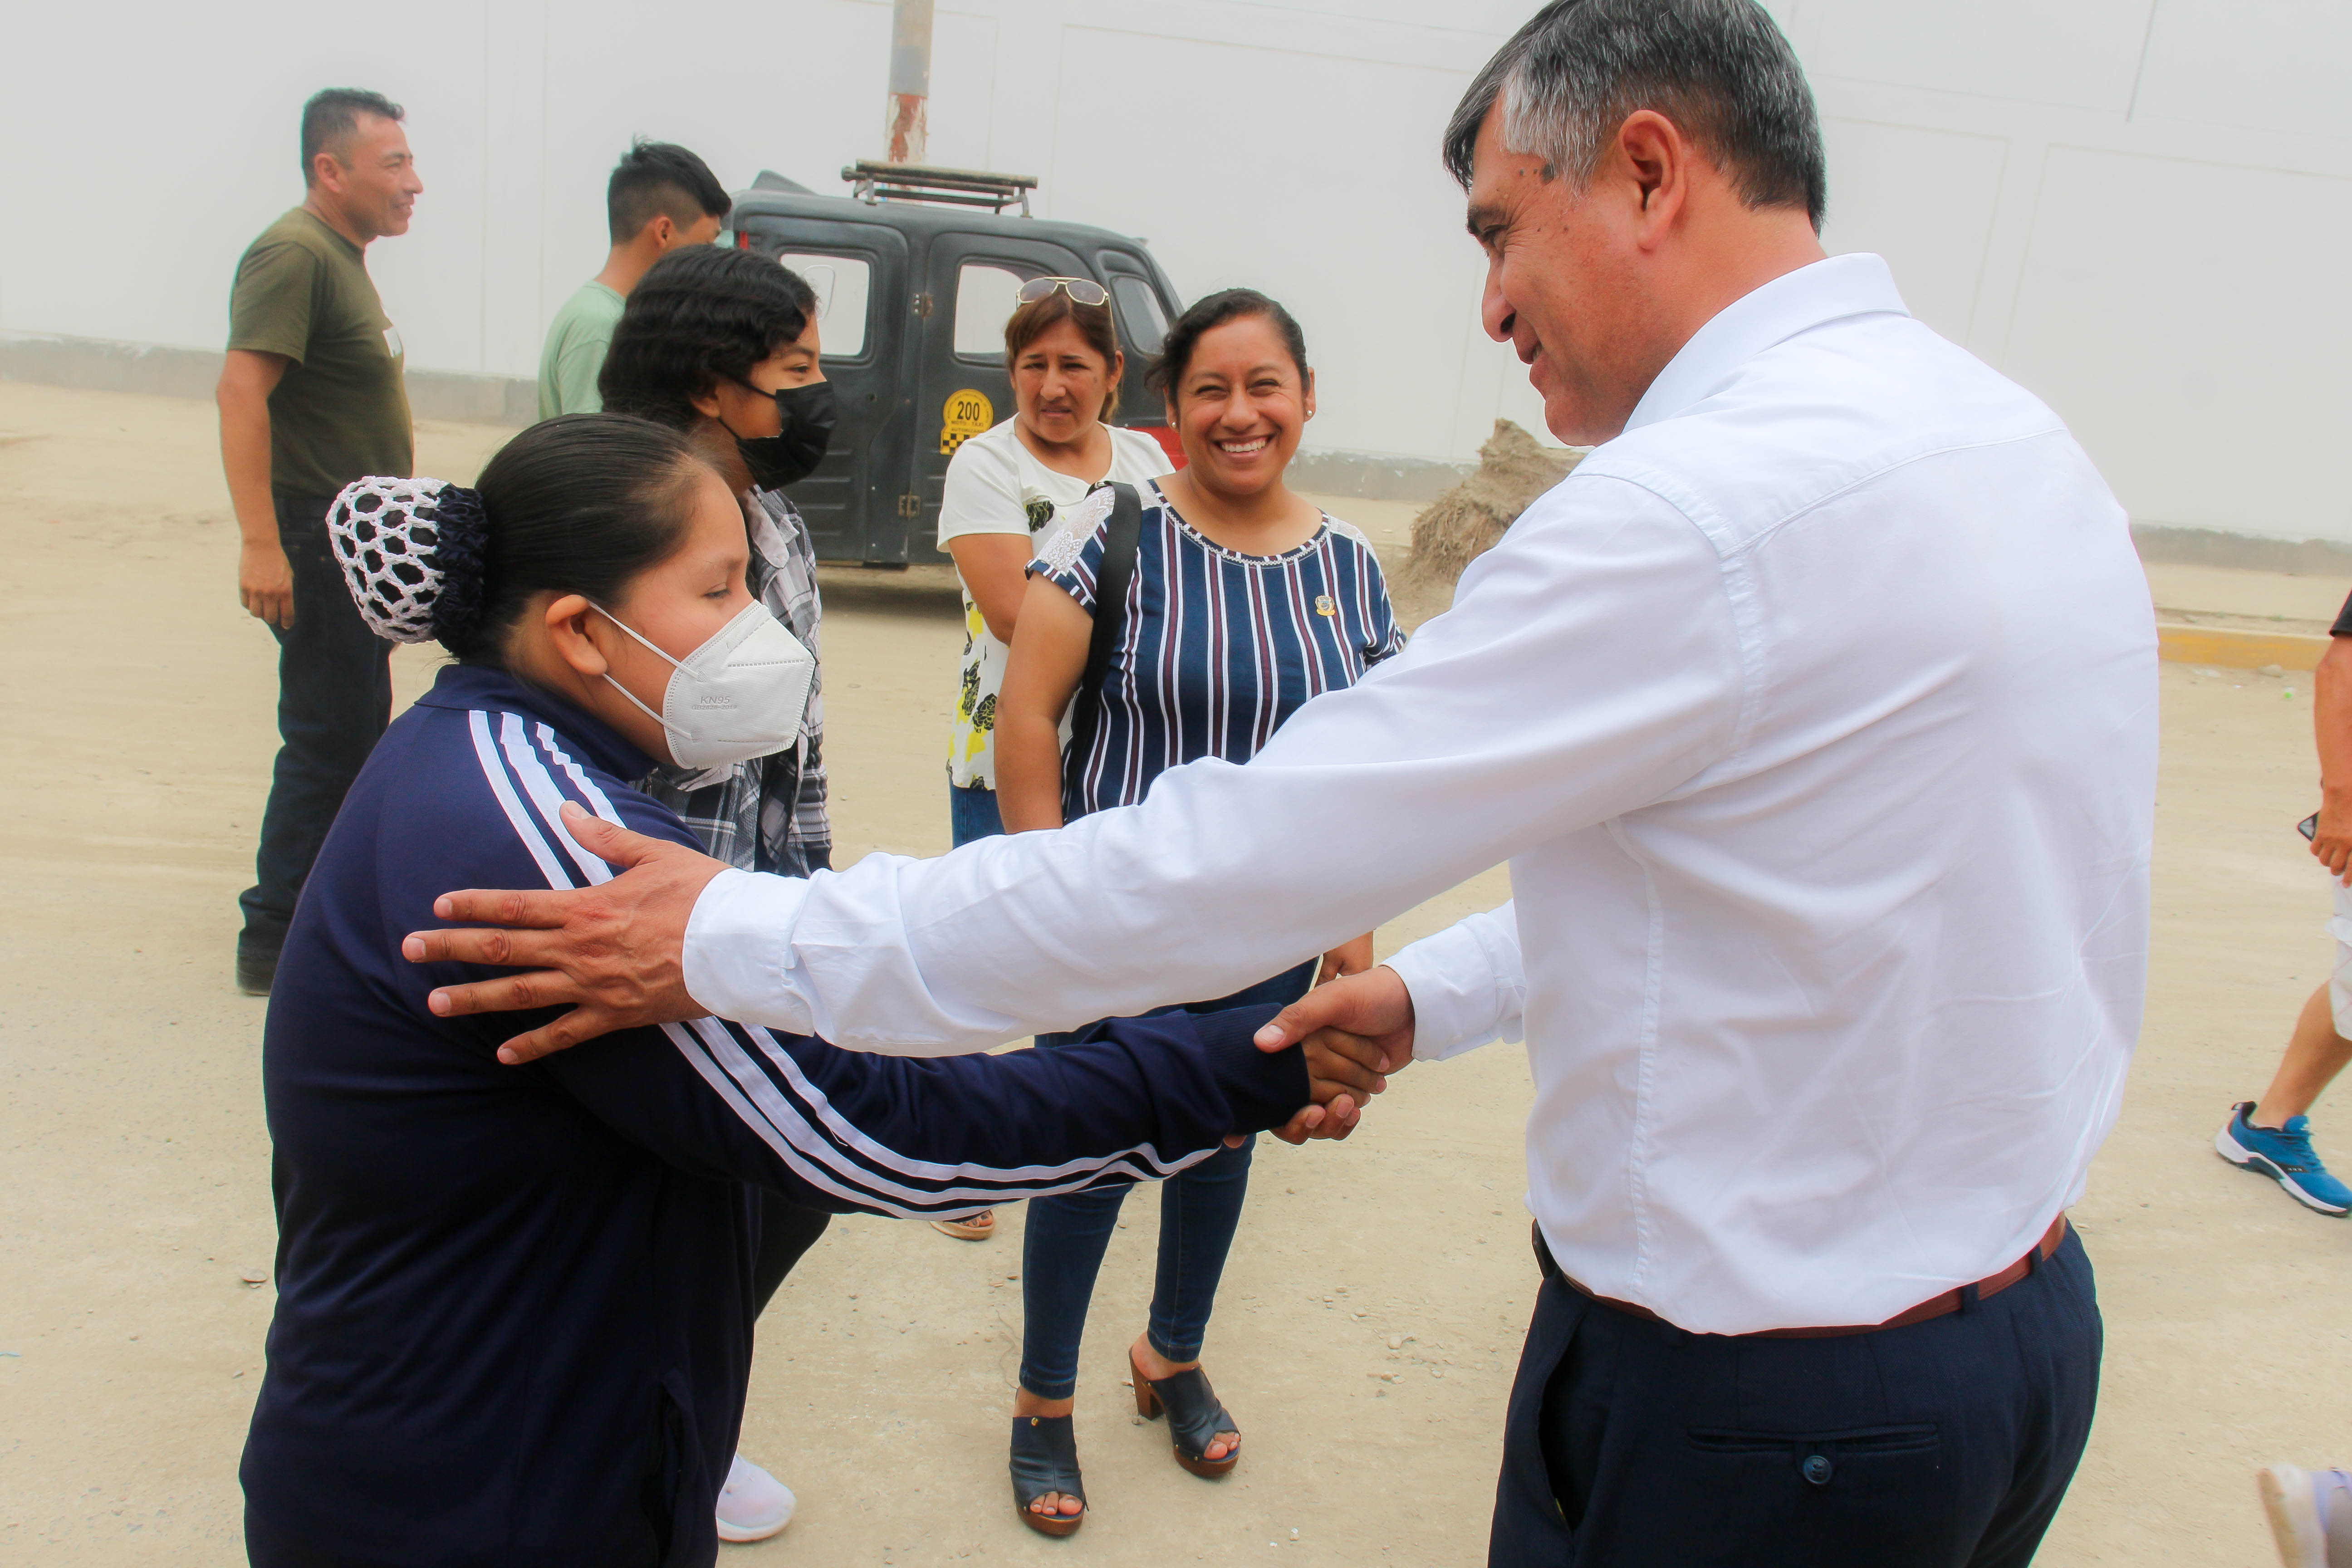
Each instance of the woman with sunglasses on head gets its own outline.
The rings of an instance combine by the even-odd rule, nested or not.
[[[1124,370],[1107,290],[1091,279],[1042,276],[1021,284],[1005,330],[1006,363],[1015,396],[1013,417],[959,444],[945,474],[938,543],[953,557],[962,592],[966,637],[951,731],[949,766],[951,841],[956,846],[1004,831],[997,805],[992,740],[1002,679],[1034,554],[1093,487],[1108,480],[1141,484],[1171,467],[1160,445],[1148,435],[1110,426]],[[963,1220],[934,1222],[938,1229],[961,1239],[982,1241],[993,1234],[994,1215],[986,1212]]]
[[[823,375],[815,294],[800,276],[752,252],[698,245],[675,250],[653,265],[631,292],[599,376],[604,409],[641,417],[681,433],[736,496],[748,536],[748,589],[814,658],[819,654],[821,612],[813,542],[783,489],[811,472],[825,453],[835,421],[834,391]],[[632,784],[680,816],[710,855],[743,869],[801,876],[829,867],[831,841],[823,754],[820,671],[813,669],[798,738],[790,748],[720,767],[658,765]],[[770,1193],[762,1197],[761,1247],[754,1279],[755,1318],[829,1223],[829,1215],[798,1207]],[[790,1489],[761,1468],[738,1458],[719,1506],[721,1539],[756,1541],[782,1530],[797,1503]]]
[[[1139,802],[1161,771],[1204,758],[1245,763],[1298,707],[1318,693],[1347,687],[1402,647],[1376,556],[1361,534],[1287,489],[1283,476],[1316,402],[1298,324],[1280,304],[1251,289],[1229,289],[1198,301],[1171,326],[1150,380],[1165,395],[1187,466],[1144,487],[1129,534],[1112,489],[1093,492],[1034,562],[999,704],[996,760],[1004,825],[1010,832],[1054,828],[1079,816]],[[1022,1272],[1025,1322],[1011,1468],[1016,1506],[1032,1529],[1066,1535],[1082,1523],[1086,1502],[1071,1426],[1079,1347],[1094,1283],[1127,1189],[1116,1187],[1030,1202]],[[1245,1142],[1162,1184],[1157,1277],[1146,1329],[1128,1349],[1139,1413],[1166,1415],[1177,1462],[1197,1475],[1221,1477],[1239,1460],[1240,1432],[1199,1367],[1203,1337],[1245,1194],[1252,1147]],[[1272,977],[1233,996],[1162,1011],[1203,1011],[1297,1000],[1313,983],[1370,967],[1370,933],[1324,954],[1266,953]],[[1098,686],[1083,693],[1099,616],[1114,633]],[[1114,603],[1097,601],[1108,559],[1132,562]],[[1046,1051],[1097,1037],[1108,1022],[1035,1041]],[[1083,716],[1065,756],[1058,730],[1078,696]]]

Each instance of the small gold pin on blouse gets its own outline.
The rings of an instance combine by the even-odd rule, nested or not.
[[[1336,616],[1337,607],[1334,599],[1329,595],[1318,595],[1315,603],[1316,613],[1324,616]]]

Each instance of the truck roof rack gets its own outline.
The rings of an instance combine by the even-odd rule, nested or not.
[[[853,184],[853,198],[873,205],[888,199],[986,207],[995,213],[1018,202],[1022,217],[1031,216],[1028,194],[1039,185],[1036,177],[931,166],[861,160],[842,170],[842,178]]]

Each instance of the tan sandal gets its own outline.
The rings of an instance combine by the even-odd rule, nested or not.
[[[987,1240],[994,1234],[994,1216],[992,1209],[958,1220],[936,1220],[929,1222],[934,1229],[952,1237],[971,1241]]]

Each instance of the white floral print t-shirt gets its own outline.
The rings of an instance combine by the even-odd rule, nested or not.
[[[959,445],[945,476],[938,538],[943,550],[953,537],[990,533],[1026,535],[1034,553],[1054,536],[1090,488],[1088,481],[1046,468],[1020,441],[1012,418]],[[995,788],[992,735],[1008,648],[989,629],[967,585],[962,594],[967,635],[951,726],[949,775],[956,787]],[[1158,441],[1142,431],[1112,426],[1112,462],[1104,479],[1139,487],[1173,468]]]

